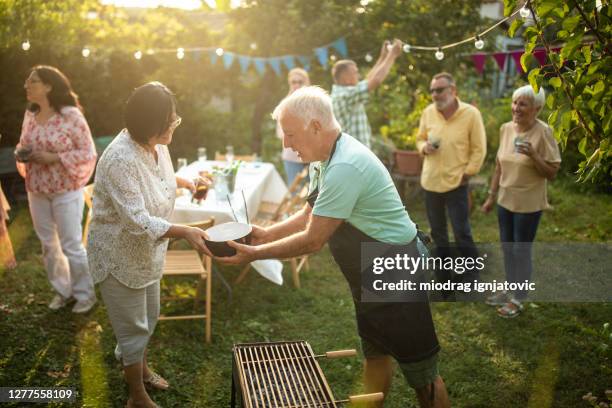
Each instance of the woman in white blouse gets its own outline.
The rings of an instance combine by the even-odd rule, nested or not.
[[[158,389],[168,389],[168,382],[149,368],[146,356],[146,347],[158,320],[160,303],[160,282],[169,238],[184,238],[197,250],[207,252],[204,242],[205,233],[201,229],[171,224],[167,220],[173,210],[177,186],[195,191],[193,182],[176,178],[167,146],[171,143],[174,130],[182,120],[176,113],[175,100],[170,90],[161,83],[151,82],[136,89],[130,97],[125,108],[126,126],[107,148],[101,157],[96,172],[93,205],[93,214],[88,237],[89,263],[94,282],[98,284],[117,340],[115,355],[122,360],[130,394],[128,407],[155,407],[144,386],[149,385]]]

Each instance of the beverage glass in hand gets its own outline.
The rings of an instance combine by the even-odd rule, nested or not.
[[[517,153],[521,153],[520,151],[520,147],[526,145],[526,139],[524,135],[522,134],[518,134],[514,139],[513,143],[514,145],[514,152]]]
[[[436,136],[429,135],[428,137],[428,141],[430,144],[434,149],[438,149],[440,147],[440,143],[441,141],[440,137]]]
[[[23,163],[27,163],[31,154],[33,150],[31,147],[27,146],[21,146],[14,151],[14,153],[16,160]]]

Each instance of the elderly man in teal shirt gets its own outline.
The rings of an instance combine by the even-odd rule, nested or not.
[[[439,347],[428,301],[396,303],[368,303],[361,300],[361,247],[363,243],[383,243],[406,248],[412,257],[420,257],[424,250],[417,236],[417,228],[408,215],[386,168],[370,150],[350,135],[342,132],[334,114],[330,97],[320,87],[305,87],[286,97],[274,111],[273,117],[278,120],[283,131],[284,145],[295,150],[304,162],[310,162],[311,185],[308,202],[302,210],[285,220],[267,228],[253,227],[252,246],[229,242],[238,251],[234,257],[217,259],[222,263],[243,264],[257,259],[286,258],[317,252],[328,242],[333,256],[349,284],[355,305],[358,328],[365,357],[364,380],[366,392],[388,392],[392,377],[393,357],[397,360],[409,385],[415,389],[421,407],[450,407],[444,383],[438,372],[438,357]]]

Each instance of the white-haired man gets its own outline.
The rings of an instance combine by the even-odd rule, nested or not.
[[[343,133],[334,116],[330,97],[321,88],[312,86],[299,89],[284,99],[275,109],[273,115],[283,129],[285,147],[293,148],[304,162],[310,162],[311,185],[308,202],[303,209],[286,220],[267,228],[253,227],[253,246],[229,243],[238,250],[232,258],[217,258],[222,262],[240,264],[259,259],[292,257],[317,252],[328,242],[333,256],[348,282],[354,299],[358,326],[365,357],[364,378],[366,392],[388,392],[392,376],[392,356],[398,361],[409,384],[415,389],[422,407],[445,407],[450,405],[443,380],[438,374],[437,361],[439,348],[428,301],[370,304],[361,301],[361,269],[360,260],[361,244],[365,242],[380,242],[408,248],[412,256],[420,257],[416,226],[411,220],[402,203],[387,169],[369,149],[350,135]]]
[[[336,62],[331,70],[334,82],[331,93],[333,103],[334,113],[343,130],[367,146],[371,147],[371,129],[365,109],[365,104],[369,98],[369,93],[379,87],[388,75],[393,64],[401,52],[402,42],[396,38],[392,45],[387,41],[383,43],[378,60],[374,66],[361,82],[357,64],[352,60],[341,60]]]

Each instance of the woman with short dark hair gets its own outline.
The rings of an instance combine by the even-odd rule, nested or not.
[[[201,229],[172,224],[167,221],[173,210],[177,186],[196,190],[192,182],[175,177],[171,159],[167,146],[171,143],[174,131],[182,120],[176,113],[175,98],[169,89],[159,82],[151,82],[136,89],[130,97],[125,108],[125,127],[106,149],[97,166],[93,197],[93,212],[88,239],[90,269],[95,283],[99,286],[117,342],[114,355],[122,361],[130,395],[128,407],[155,407],[144,386],[149,385],[158,389],[168,389],[168,382],[149,368],[146,355],[146,347],[157,323],[160,309],[160,284],[169,238],[184,238],[197,250],[208,253],[204,241],[205,234]]]
[[[50,309],[57,310],[65,306],[72,297],[77,301],[72,310],[76,313],[84,313],[90,310],[96,301],[92,280],[88,270],[87,254],[82,242],[82,231],[81,224],[84,205],[83,188],[91,177],[97,157],[91,133],[77,97],[65,75],[55,67],[40,65],[32,68],[24,86],[29,104],[24,117],[20,141],[15,152],[18,170],[25,180],[33,226],[42,244],[44,264],[50,283],[57,293],[49,305]]]

